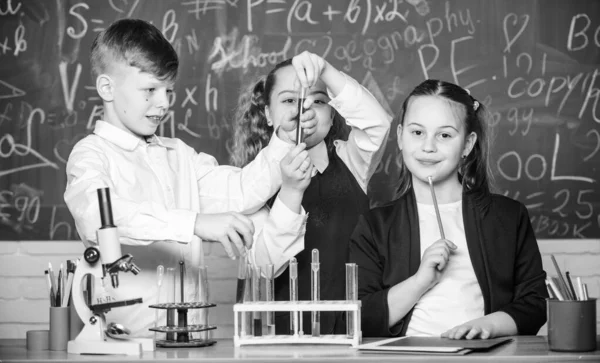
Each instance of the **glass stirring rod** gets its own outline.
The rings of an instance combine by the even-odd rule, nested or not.
[[[432,176],[428,176],[428,180],[432,197],[434,207],[436,214],[437,219],[441,237],[443,239],[445,239],[445,236],[442,223],[440,214],[437,202],[434,188],[432,178]]]
[[[320,274],[319,270],[320,266],[319,259],[319,253],[318,249],[312,249],[311,272],[311,301],[320,301]],[[320,311],[311,311],[311,326],[312,336],[316,337],[320,336]]]

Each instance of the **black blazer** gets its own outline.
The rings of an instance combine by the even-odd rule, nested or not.
[[[541,256],[525,205],[507,197],[470,191],[463,194],[463,218],[469,254],[483,295],[485,315],[501,310],[511,316],[516,323],[519,334],[534,335],[546,321],[546,299],[548,295],[545,284],[546,274],[543,270]],[[394,326],[388,327],[388,312],[387,295],[390,288],[415,274],[420,264],[420,236],[418,215],[415,196],[412,190],[405,195],[387,205],[374,209],[362,216],[352,235],[350,245],[350,261],[359,264],[359,297],[362,301],[361,318],[363,336],[404,336],[412,314],[412,310]]]

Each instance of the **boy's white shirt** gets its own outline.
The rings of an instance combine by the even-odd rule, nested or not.
[[[233,211],[252,213],[261,207],[281,187],[280,161],[293,146],[282,141],[275,135],[255,160],[243,169],[218,165],[215,158],[205,153],[198,153],[180,140],[154,136],[146,142],[106,122],[97,121],[94,133],[77,143],[70,156],[67,165],[67,186],[64,197],[86,247],[96,244],[96,231],[101,225],[96,189],[109,187],[115,224],[119,230],[123,254],[132,253],[135,262],[143,271],[137,276],[127,273],[120,273],[121,287],[111,292],[120,300],[143,297],[143,308],[139,305],[114,309],[107,315],[108,319],[122,324],[131,329],[134,336],[151,336],[148,328],[154,325],[154,310],[146,307],[157,302],[156,267],[161,264],[165,267],[177,267],[179,259],[184,259],[188,267],[200,265],[203,257],[202,243],[193,233],[196,213],[215,213]],[[188,277],[186,300],[194,300],[195,286]],[[99,281],[96,286],[101,290]]]
[[[337,96],[332,98],[329,104],[334,107],[352,128],[347,141],[341,140],[334,140],[337,154],[351,172],[365,193],[369,182],[384,152],[383,145],[388,137],[392,118],[369,91],[348,75],[344,74],[346,81],[342,90]],[[258,220],[256,226],[255,241],[250,255],[253,265],[263,266],[273,263],[276,276],[281,274],[285,269],[290,258],[294,257],[304,249],[304,238],[306,221],[308,217],[302,209],[301,214],[293,213],[277,198],[270,212],[264,209],[254,217]],[[329,162],[326,145],[324,141],[307,151],[315,167],[313,177],[317,172],[323,173],[328,166]],[[257,255],[255,245],[266,244],[264,250],[268,251],[268,255]],[[297,238],[292,238],[294,233],[298,233]],[[279,217],[277,221],[271,218]],[[257,224],[264,226],[259,228]]]

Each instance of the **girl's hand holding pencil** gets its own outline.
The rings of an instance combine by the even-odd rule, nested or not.
[[[433,177],[429,175],[428,180],[432,198],[432,202],[434,206],[438,223],[441,239],[437,241],[426,249],[422,257],[420,266],[416,275],[418,281],[429,289],[437,284],[445,267],[449,260],[452,251],[456,250],[457,246],[452,242],[446,239],[445,236],[435,193],[433,182]]]
[[[452,253],[457,248],[455,244],[448,240],[444,239],[440,239],[427,248],[422,256],[421,263],[417,272],[415,275],[418,284],[422,286],[426,286],[427,290],[436,285],[439,281],[444,269],[448,263]]]

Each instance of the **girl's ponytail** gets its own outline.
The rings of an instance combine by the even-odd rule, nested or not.
[[[273,129],[268,126],[265,111],[266,100],[265,97],[265,79],[261,78],[255,83],[249,87],[247,91],[241,92],[234,122],[234,132],[230,158],[230,163],[235,166],[242,167],[246,165],[253,160],[256,156],[269,142]]]

